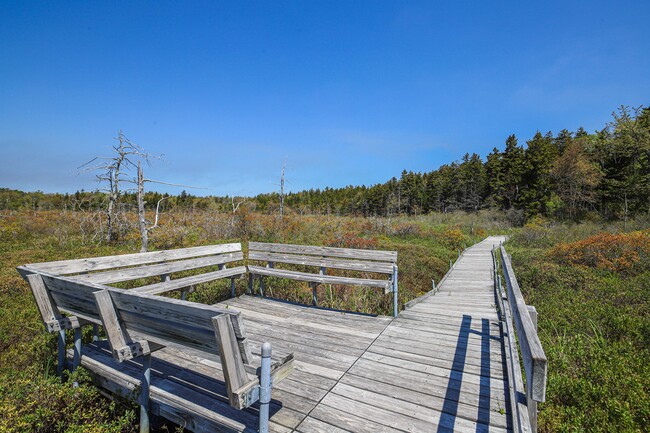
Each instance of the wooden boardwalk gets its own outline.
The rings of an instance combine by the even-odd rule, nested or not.
[[[295,371],[274,388],[270,422],[271,431],[282,432],[463,432],[512,431],[510,406],[504,353],[493,285],[491,249],[504,238],[491,237],[465,251],[435,293],[431,292],[400,313],[397,318],[364,316],[314,308],[250,296],[242,296],[217,304],[241,311],[254,354],[259,354],[261,344],[265,341],[271,342],[275,354],[295,353]],[[204,418],[188,420],[188,426],[194,430],[212,429],[220,423],[223,431],[255,431],[257,426],[256,408],[238,412],[228,405],[220,364],[197,358],[194,354],[167,348],[154,353],[152,393],[172,400],[174,393],[183,392],[182,397],[196,404],[191,409]],[[82,358],[82,363],[108,388],[132,388],[142,373],[136,360],[118,366],[103,343],[86,346],[83,351],[94,351],[93,356]],[[106,372],[110,368],[120,369],[120,374]],[[189,392],[187,383],[197,384]]]

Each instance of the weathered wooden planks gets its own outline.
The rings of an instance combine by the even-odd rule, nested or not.
[[[243,253],[241,251],[222,254],[215,256],[210,256],[193,259],[173,261],[159,264],[142,266],[131,268],[124,268],[87,274],[76,275],[74,278],[80,281],[88,281],[103,284],[108,284],[156,276],[168,275],[172,273],[219,265],[243,260]]]
[[[295,352],[295,373],[274,387],[270,424],[270,431],[326,432],[415,431],[499,432],[508,430],[510,413],[507,374],[503,363],[502,336],[490,270],[489,245],[485,242],[465,252],[436,293],[426,297],[396,318],[360,316],[247,296],[228,300],[218,305],[220,311],[238,311],[241,323],[246,322],[246,334],[253,361],[258,362],[261,344],[265,341],[272,341],[275,353]],[[235,412],[230,406],[226,386],[211,384],[224,380],[224,371],[218,359],[205,358],[197,348],[168,347],[154,353],[154,369],[158,374],[152,383],[152,400],[157,411],[172,421],[182,422],[193,431],[254,431],[257,413],[255,408]],[[138,389],[137,375],[127,380],[118,370],[112,372],[96,363],[93,367],[99,380],[108,388]],[[177,316],[179,309],[170,315],[184,327],[194,320]],[[137,311],[124,311],[128,320],[136,320]],[[146,312],[144,321],[153,320],[152,311]],[[65,288],[57,292],[57,296],[68,296]],[[303,254],[299,252],[286,252],[286,256]],[[151,272],[163,269],[152,265]],[[130,368],[138,369],[129,361]]]
[[[350,431],[455,431],[459,432],[494,431],[508,431],[508,406],[507,379],[504,372],[502,342],[491,271],[490,244],[485,242],[467,251],[439,288],[439,292],[422,298],[409,309],[401,312],[382,332],[299,427],[297,431],[325,431],[328,425]]]
[[[395,262],[397,259],[397,252],[393,251],[367,250],[351,249],[347,248],[325,247],[298,245],[292,245],[272,243],[249,242],[249,250],[253,250],[263,252],[271,252],[320,256],[335,257],[353,259],[357,259]]]
[[[60,275],[66,275],[78,273],[103,270],[121,267],[132,266],[196,257],[222,253],[227,253],[241,251],[241,243],[226,244],[215,245],[141,253],[99,257],[30,264],[28,267],[39,271]]]
[[[256,260],[268,262],[279,262],[284,263],[337,269],[352,270],[364,272],[372,272],[388,274],[392,274],[393,268],[391,262],[384,262],[362,261],[353,259],[347,260],[338,260],[330,258],[282,253],[276,253],[256,251],[249,251],[249,260]]]
[[[158,294],[176,290],[180,290],[197,284],[205,283],[224,278],[239,276],[246,273],[246,269],[243,265],[238,267],[230,268],[221,270],[165,281],[132,289],[131,290],[141,293],[152,294]]]
[[[358,278],[343,277],[337,276],[321,275],[304,272],[295,271],[257,266],[249,266],[248,267],[249,272],[256,275],[270,276],[295,280],[311,282],[322,284],[336,284],[383,288],[387,293],[393,284],[390,281]]]

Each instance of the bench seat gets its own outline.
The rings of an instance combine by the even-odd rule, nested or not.
[[[212,272],[170,280],[131,289],[131,291],[149,294],[158,294],[176,290],[181,290],[194,285],[213,281],[218,279],[230,277],[239,277],[247,272],[245,265],[232,268],[228,268]]]

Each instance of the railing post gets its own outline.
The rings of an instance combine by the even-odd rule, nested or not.
[[[260,396],[259,401],[260,405],[259,416],[259,433],[268,433],[269,425],[269,409],[271,398],[271,376],[270,372],[271,368],[271,343],[265,342],[262,347],[261,354],[262,358],[261,362],[260,385]]]
[[[393,270],[392,285],[393,283],[393,316],[397,318],[398,312],[398,269],[397,265],[394,265]]]
[[[149,433],[150,429],[149,404],[151,364],[151,354],[149,353],[143,355],[143,379],[141,383],[140,408],[140,426],[139,433]]]

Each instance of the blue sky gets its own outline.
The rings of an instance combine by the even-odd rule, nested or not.
[[[288,187],[292,190],[381,183],[406,170],[429,171],[474,151],[484,157],[514,132],[522,143],[537,131],[585,128],[590,131],[602,128],[618,106],[650,104],[650,1],[474,2],[329,1],[259,2],[22,2],[0,1],[0,187],[57,192],[96,189],[92,176],[78,173],[76,168],[96,155],[108,155],[118,129],[149,152],[164,154],[164,160],[147,169],[145,176],[165,181],[207,187],[193,194],[247,195],[276,190],[282,165],[286,158]],[[179,193],[181,188],[159,186],[152,189]]]

